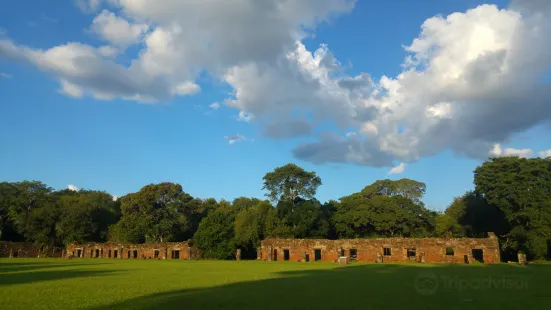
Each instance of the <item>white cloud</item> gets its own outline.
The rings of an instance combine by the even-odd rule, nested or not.
[[[176,95],[191,94],[201,89],[195,83],[199,76],[206,73],[227,83],[234,90],[224,103],[236,111],[238,120],[253,123],[268,137],[284,139],[308,136],[314,140],[298,145],[293,152],[297,158],[317,163],[340,162],[374,166],[392,166],[395,161],[406,163],[447,150],[477,159],[487,159],[489,148],[506,141],[514,134],[551,119],[550,84],[541,81],[551,67],[551,40],[546,39],[551,31],[551,6],[548,1],[530,1],[514,0],[509,8],[501,9],[494,5],[482,5],[466,11],[428,18],[421,26],[420,33],[407,47],[402,71],[396,76],[375,77],[365,72],[350,77],[326,44],[310,52],[302,42],[321,23],[353,9],[355,0],[254,1],[222,1],[131,0],[101,1],[82,1],[97,12],[103,6],[115,6],[97,16],[93,27],[110,45],[97,47],[73,42],[43,50],[19,45],[8,39],[0,39],[0,57],[30,63],[55,77],[64,85],[70,85],[87,95],[106,100],[117,98],[141,101],[165,101]],[[135,58],[121,64],[114,56],[123,51],[125,45],[135,44],[139,51]],[[515,153],[507,148],[499,153],[527,155],[526,150]],[[356,132],[357,136],[343,136],[341,132]],[[334,130],[319,132],[320,125]]]
[[[102,0],[74,0],[76,5],[77,5],[82,12],[87,13],[92,13],[96,12],[100,8]],[[114,0],[110,0],[108,1],[112,1]]]
[[[501,144],[495,144],[489,152],[490,156],[497,157],[507,157],[509,156],[525,158],[531,157],[533,154],[533,150],[529,149],[520,149],[508,148],[502,149],[500,145]]]
[[[61,88],[59,92],[68,96],[76,98],[82,98],[84,94],[83,90],[79,87],[65,80],[61,80]]]
[[[347,137],[356,137],[358,134],[355,132],[348,132],[344,135]]]
[[[1,72],[0,73],[0,78],[11,79],[13,76],[7,73]]]
[[[218,110],[220,108],[220,104],[216,102],[211,104],[210,103],[209,107],[214,110]]]
[[[408,164],[402,163],[401,163],[397,166],[392,168],[388,173],[389,174],[399,174],[403,173],[407,165]]]
[[[119,198],[115,195],[112,195],[112,199],[113,201],[117,201],[118,199]]]
[[[68,189],[72,191],[79,191],[78,187],[77,187],[74,185],[71,184],[67,186],[67,190]]]
[[[131,24],[125,19],[114,14],[114,13],[104,9],[100,14],[95,17],[91,26],[91,30],[107,41],[116,46],[123,47],[133,44],[138,43],[146,32],[150,29],[147,24]]]
[[[98,48],[98,52],[103,56],[107,58],[110,58],[116,56],[120,51],[120,50],[114,47],[107,45],[106,45]]]
[[[179,84],[175,86],[174,93],[180,95],[190,95],[195,94],[200,92],[201,90],[200,86],[194,83],[190,82],[185,82]]]
[[[236,143],[237,142],[241,141],[246,140],[246,137],[242,135],[238,134],[234,134],[236,135],[225,136],[224,138],[228,141],[228,144],[232,145]]]
[[[551,157],[551,149],[548,150],[539,152],[539,156],[542,158],[546,158]]]

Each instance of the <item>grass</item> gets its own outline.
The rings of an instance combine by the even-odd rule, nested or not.
[[[157,309],[285,309],[510,309],[546,309],[551,303],[551,265],[536,265],[522,266],[509,264],[489,265],[397,264],[352,264],[344,266],[331,263],[264,262],[258,261],[179,261],[92,259],[0,259],[0,309]]]

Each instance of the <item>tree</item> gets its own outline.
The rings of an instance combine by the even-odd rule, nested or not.
[[[233,200],[232,205],[238,211],[246,209],[256,205],[262,202],[260,199],[254,198],[242,197],[238,197]]]
[[[455,225],[459,225],[459,227],[451,227],[460,235],[454,234],[454,236],[485,237],[488,232],[495,232],[498,236],[508,232],[509,226],[502,211],[494,205],[489,204],[484,197],[478,193],[472,191],[468,191],[463,196],[454,198],[452,204],[446,209],[445,213]]]
[[[236,244],[244,250],[243,256],[248,257],[246,256],[256,257],[256,248],[260,246],[260,242],[265,238],[265,228],[267,215],[273,208],[269,202],[265,201],[260,201],[259,203],[238,212],[235,219],[235,236]]]
[[[463,237],[465,233],[463,227],[453,218],[447,214],[441,213],[436,216],[435,223],[435,236],[438,237],[448,238],[457,237]]]
[[[112,196],[104,192],[94,191],[89,191],[69,192],[62,191],[55,193],[59,197],[60,213],[60,218],[56,228],[60,238],[62,238],[65,244],[73,242],[103,242],[107,240],[109,226],[117,223],[120,216],[120,203],[117,201],[113,201]]]
[[[58,223],[60,212],[56,197],[52,195],[53,189],[38,181],[22,181],[24,182],[12,183],[14,187],[13,197],[10,201],[9,212],[9,219],[14,225],[18,233],[24,236],[26,240],[34,242],[45,254],[51,248],[58,244],[58,240],[56,234],[56,224]]]
[[[229,259],[233,256],[237,248],[234,226],[236,214],[236,210],[232,208],[229,203],[222,201],[217,209],[204,218],[199,225],[199,227],[193,238],[194,243],[202,252],[202,256],[205,258],[220,259]]]
[[[315,172],[308,172],[296,165],[291,163],[284,166],[276,168],[273,172],[266,173],[263,179],[264,183],[263,190],[268,190],[268,194],[265,195],[270,198],[271,201],[276,202],[283,200],[294,203],[296,198],[311,199],[315,196],[318,187],[322,184],[321,179],[317,176]]]
[[[18,190],[15,184],[6,182],[1,182],[0,185],[0,240],[15,241],[23,241],[24,239],[22,235],[18,234],[15,225],[10,217],[10,208],[14,206],[17,198]]]
[[[503,157],[491,159],[475,169],[474,174],[475,191],[483,197],[488,203],[497,207],[502,211],[511,229],[502,237],[504,241],[503,248],[525,252],[529,258],[544,258],[547,253],[547,244],[551,238],[551,158],[544,159],[538,158],[529,159],[513,157]]]
[[[158,184],[151,184],[143,187],[139,192],[135,193],[129,194],[121,198],[121,208],[122,216],[120,222],[111,229],[111,233],[112,239],[129,242],[141,243],[144,242],[161,242],[173,240],[178,236],[191,229],[191,223],[190,214],[194,210],[186,210],[186,206],[196,206],[197,204],[189,194],[183,192],[181,185],[167,182]]]
[[[422,204],[421,200],[426,191],[426,186],[424,183],[409,179],[403,178],[399,180],[391,180],[387,179],[383,180],[379,180],[368,186],[364,188],[361,192],[364,195],[370,197],[376,195],[381,195],[389,197],[398,196],[404,197],[410,199],[417,204]]]
[[[374,237],[378,236],[393,237],[424,237],[432,234],[436,223],[436,213],[428,210],[423,205],[419,196],[422,191],[418,189],[412,190],[399,189],[400,182],[386,180],[376,182],[360,192],[341,198],[340,205],[333,217],[333,220],[337,234],[341,238]]]

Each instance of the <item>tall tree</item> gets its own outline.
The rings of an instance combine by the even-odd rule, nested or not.
[[[484,237],[489,232],[493,232],[498,235],[506,234],[510,228],[503,212],[496,206],[488,203],[484,197],[480,194],[472,191],[468,191],[463,196],[454,198],[453,203],[445,210],[445,215],[449,217],[451,222],[460,226],[462,231],[458,236],[479,237]],[[452,227],[458,233],[457,227]]]
[[[366,187],[362,190],[362,194],[369,197],[376,195],[381,195],[389,197],[395,196],[399,196],[411,199],[414,203],[418,204],[422,204],[421,200],[424,195],[426,191],[426,185],[422,182],[417,181],[405,178],[398,180],[391,180],[387,179],[383,180],[379,180],[370,185]]]
[[[15,189],[15,194],[9,208],[9,218],[19,233],[24,236],[26,240],[33,242],[47,254],[49,248],[54,247],[58,242],[56,231],[56,226],[59,220],[60,212],[56,197],[52,195],[53,189],[38,181],[22,181],[24,182],[12,183]]]
[[[268,212],[273,209],[272,205],[266,201],[262,201],[254,205],[242,210],[237,213],[235,220],[235,237],[237,245],[246,251],[250,252],[256,256],[256,248],[260,246],[260,242],[265,238],[265,228]]]
[[[185,208],[187,204],[193,201],[193,197],[183,191],[181,185],[167,182],[157,184],[151,184],[143,187],[139,192],[135,193],[129,194],[121,198],[121,207],[122,217],[118,224],[112,228],[111,233],[112,238],[130,242],[161,242],[173,240],[177,236],[182,234],[182,232],[190,229],[190,218],[186,214]]]
[[[108,228],[119,220],[120,214],[120,203],[113,200],[112,196],[104,192],[94,191],[90,191],[68,192],[62,191],[54,194],[59,195],[60,215],[60,219],[56,226],[56,230],[65,243],[94,241],[95,242],[103,242],[107,240]]]
[[[237,248],[237,244],[235,238],[235,224],[236,210],[228,203],[222,200],[216,210],[208,214],[201,222],[198,229],[193,238],[194,245],[201,249],[203,258],[224,259],[229,259],[233,256]]]
[[[494,205],[502,211],[511,229],[504,237],[504,249],[511,249],[526,252],[530,258],[542,258],[546,256],[548,249],[548,243],[551,238],[551,158],[544,159],[538,158],[529,159],[513,157],[503,157],[501,158],[493,158],[475,169],[474,174],[475,191],[481,195],[490,204]]]
[[[321,179],[317,176],[315,172],[309,172],[294,164],[290,163],[284,166],[276,168],[273,172],[266,173],[263,178],[264,184],[263,188],[269,192],[265,195],[272,201],[277,202],[282,200],[294,203],[296,198],[311,199],[315,196],[318,187],[322,184]]]
[[[436,224],[436,213],[426,209],[420,200],[420,195],[424,190],[415,189],[410,191],[399,188],[400,182],[385,180],[376,182],[360,192],[341,198],[340,206],[332,218],[339,237],[351,238],[381,236],[392,237],[421,237],[431,235]],[[425,187],[417,184],[415,187]],[[407,181],[407,183],[416,184],[413,182]]]

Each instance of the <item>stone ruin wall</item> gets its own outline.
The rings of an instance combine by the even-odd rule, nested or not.
[[[356,249],[356,260],[360,262],[406,262],[410,261],[425,262],[460,263],[472,263],[476,260],[473,256],[473,249],[478,249],[482,251],[484,264],[495,264],[500,262],[500,252],[498,240],[494,233],[489,233],[489,238],[393,238],[329,240],[323,239],[263,239],[257,258],[267,261],[275,260],[284,261],[284,251],[288,249],[289,261],[315,261],[315,250],[321,250],[321,261],[336,262],[343,252],[345,256],[350,257],[350,249]],[[453,255],[447,255],[446,251],[447,247],[453,249]],[[415,249],[414,255],[408,256],[408,249]],[[385,255],[385,248],[390,249],[390,255]]]
[[[190,246],[187,242],[165,242],[163,243],[129,244],[125,243],[99,243],[71,244],[66,247],[64,256],[71,256],[75,258],[108,258],[131,259],[191,259],[200,258],[201,254],[200,250]]]

